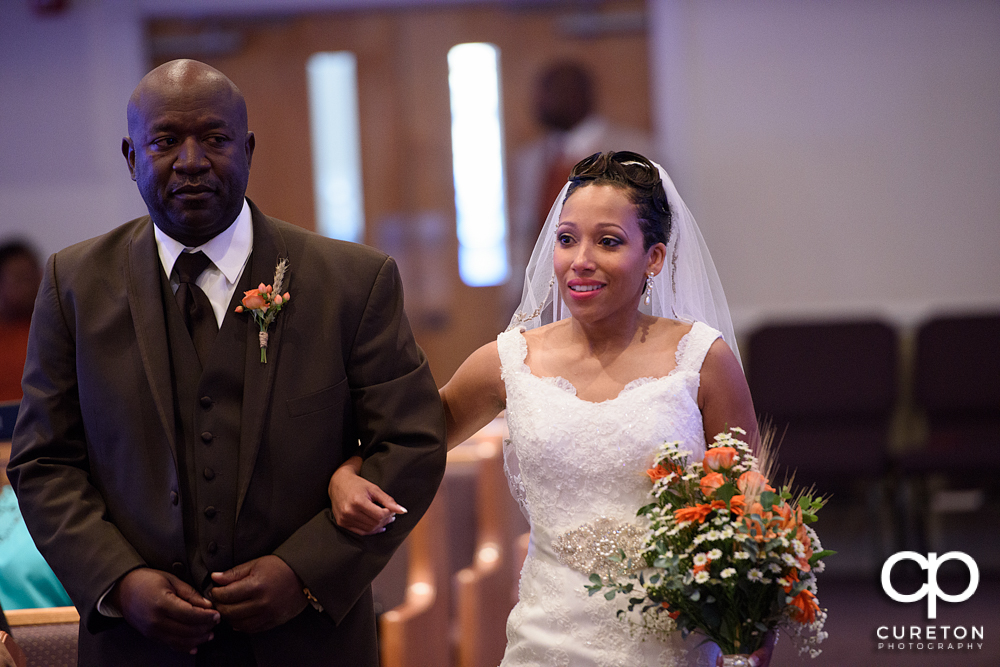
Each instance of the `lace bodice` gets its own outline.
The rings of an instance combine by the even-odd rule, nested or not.
[[[508,630],[510,643],[503,665],[553,664],[669,664],[669,660],[635,663],[635,659],[649,660],[639,642],[622,634],[626,628],[602,596],[588,599],[583,589],[587,574],[567,571],[552,548],[553,540],[602,517],[624,523],[637,524],[636,510],[648,502],[649,479],[644,470],[651,467],[656,449],[664,441],[680,440],[698,460],[705,451],[704,429],[697,401],[701,366],[709,347],[721,334],[706,325],[696,322],[678,345],[676,369],[660,378],[641,378],[628,384],[615,398],[597,403],[578,398],[574,387],[563,378],[534,376],[525,362],[528,344],[521,330],[511,330],[498,336],[498,348],[507,395],[507,421],[511,436],[505,452],[509,480],[531,523],[532,543],[521,579],[521,599],[511,616]],[[548,630],[544,642],[531,632],[532,605],[541,606],[547,615],[556,619],[558,631]],[[614,650],[595,649],[585,660],[565,646],[560,634],[568,636],[572,644],[615,646]],[[561,660],[559,651],[569,651]]]
[[[704,430],[697,402],[701,365],[709,347],[720,334],[702,323],[696,323],[678,346],[676,368],[665,377],[634,379],[615,398],[595,404],[578,398],[574,387],[562,377],[536,377],[524,363],[528,346],[522,333],[515,329],[497,337],[503,377],[507,391],[507,420],[511,435],[508,452],[517,456],[517,464],[507,466],[514,469],[514,484],[532,522],[560,532],[600,515],[632,521],[650,486],[645,470],[651,466],[656,447],[666,440],[681,440],[699,459],[704,450]]]

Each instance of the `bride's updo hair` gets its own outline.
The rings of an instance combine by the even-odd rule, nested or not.
[[[625,190],[631,202],[635,205],[639,225],[643,234],[645,251],[657,243],[667,244],[671,227],[671,213],[657,167],[641,155],[628,151],[596,153],[582,160],[573,167],[569,178],[570,184],[564,202],[580,187],[591,185],[607,185]]]

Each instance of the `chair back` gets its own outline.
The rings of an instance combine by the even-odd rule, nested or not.
[[[1000,314],[985,315],[937,317],[921,326],[917,334],[914,391],[914,403],[927,417],[929,431],[928,448],[965,449],[980,443],[983,450],[1000,450],[1000,337]],[[993,460],[1000,461],[1000,455]]]
[[[28,665],[42,667],[76,667],[78,655],[79,614],[74,606],[36,609],[4,610],[14,638],[26,656]]]
[[[796,471],[797,482],[805,484],[831,482],[834,477],[877,476],[883,473],[888,463],[889,428],[898,394],[898,341],[895,331],[883,322],[867,321],[770,325],[753,332],[748,341],[748,382],[758,414],[772,421],[779,442],[778,463],[789,471]]]

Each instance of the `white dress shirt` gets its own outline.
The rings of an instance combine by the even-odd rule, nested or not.
[[[205,292],[211,304],[220,328],[252,249],[253,243],[253,232],[251,215],[248,203],[244,200],[243,208],[234,222],[225,230],[204,244],[190,249],[169,236],[154,225],[154,234],[160,261],[165,273],[169,276],[172,291],[176,294],[179,284],[177,276],[173,269],[176,260],[181,253],[202,251],[212,262],[194,282]]]

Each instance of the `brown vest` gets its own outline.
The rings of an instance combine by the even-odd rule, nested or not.
[[[210,573],[233,567],[238,460],[241,429],[240,419],[243,393],[248,317],[234,312],[245,290],[249,289],[249,271],[245,270],[213,346],[207,366],[202,367],[166,277],[160,272],[174,395],[179,493],[183,511],[187,563],[174,565],[174,572],[204,594],[211,586]]]

